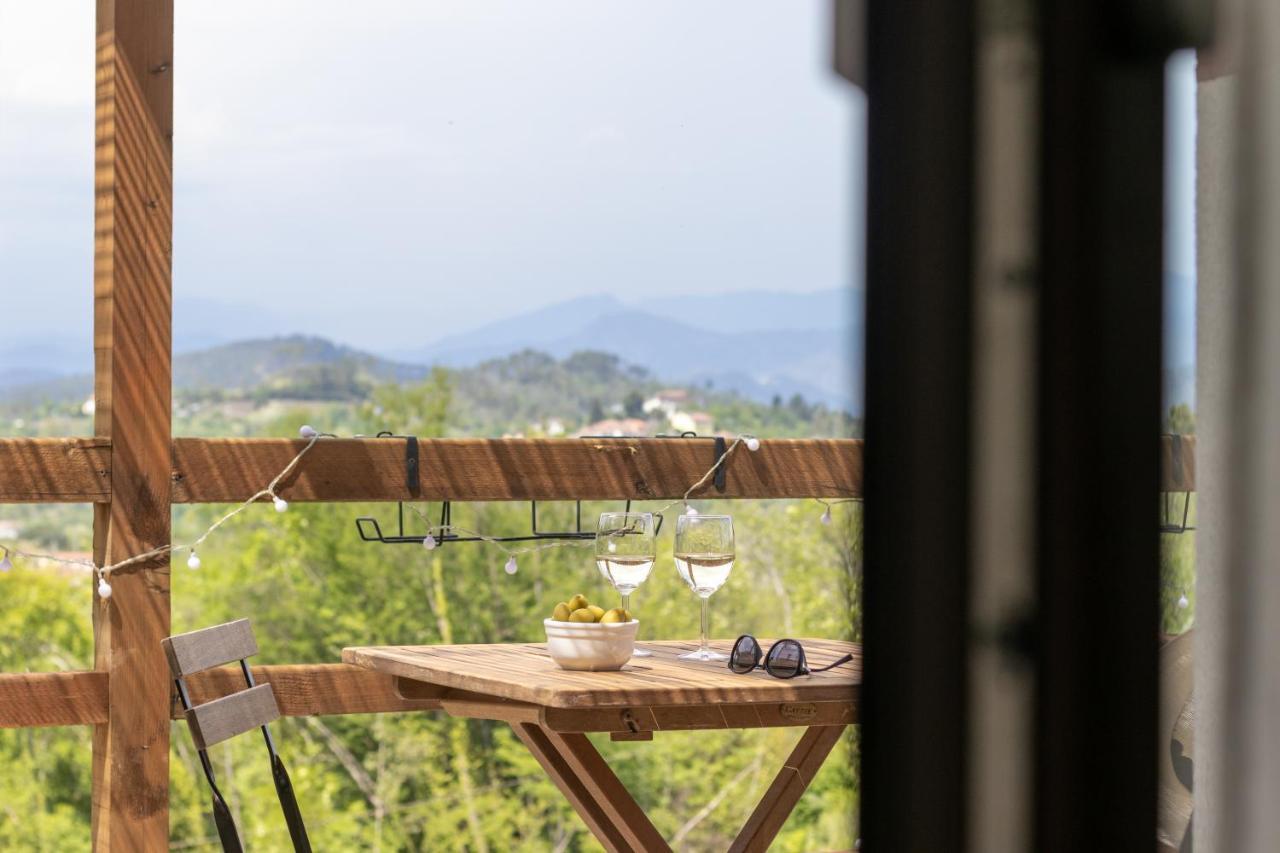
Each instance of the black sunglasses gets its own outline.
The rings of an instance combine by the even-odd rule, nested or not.
[[[762,666],[761,661],[763,656],[763,667],[770,676],[784,679],[825,671],[853,660],[853,655],[847,654],[830,664],[816,669],[808,668],[804,650],[799,641],[792,639],[777,640],[765,655],[754,636],[744,634],[738,638],[734,645],[728,661],[728,668],[738,674],[748,673]]]

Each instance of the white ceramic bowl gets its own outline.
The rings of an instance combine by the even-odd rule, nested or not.
[[[635,619],[625,623],[582,623],[544,619],[549,654],[562,669],[571,670],[603,671],[620,669],[632,656],[639,622]]]

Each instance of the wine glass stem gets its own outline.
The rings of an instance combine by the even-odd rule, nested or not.
[[[709,632],[709,597],[701,597],[701,630],[700,635],[701,639],[700,646],[700,650],[705,653],[709,651],[709,642],[708,638]]]
[[[630,593],[621,593],[621,606],[623,610],[629,611],[629,603]]]

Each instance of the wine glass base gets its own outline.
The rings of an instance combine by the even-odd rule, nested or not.
[[[632,657],[648,657],[653,655],[652,652],[645,649],[639,647],[635,647],[632,653]]]
[[[684,660],[701,661],[727,661],[730,656],[711,650],[698,650],[691,652],[679,655],[678,659]]]

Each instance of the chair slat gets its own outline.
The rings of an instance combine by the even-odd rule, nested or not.
[[[280,713],[270,684],[262,684],[238,693],[223,697],[188,710],[186,716],[194,742],[199,749],[204,749],[242,733],[267,724],[279,718]]]
[[[185,677],[197,672],[252,656],[259,651],[248,619],[246,618],[200,630],[172,636],[162,641],[174,677]]]

